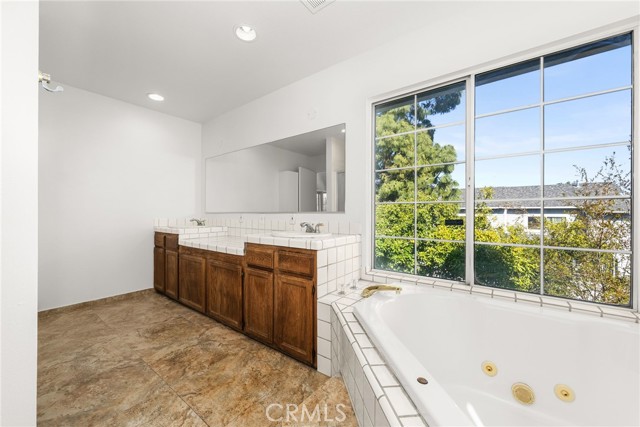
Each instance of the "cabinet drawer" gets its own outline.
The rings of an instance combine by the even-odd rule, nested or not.
[[[292,273],[306,276],[313,277],[315,272],[315,255],[312,253],[306,253],[283,250],[278,250],[278,267],[279,271]]]
[[[178,248],[178,235],[176,234],[166,234],[165,237],[165,248],[171,250],[177,250]]]
[[[154,242],[155,246],[162,248],[164,247],[165,241],[165,235],[162,233],[155,232]]]
[[[246,249],[245,258],[246,264],[248,265],[272,269],[274,268],[274,249],[267,247],[262,247],[255,245],[247,245]]]

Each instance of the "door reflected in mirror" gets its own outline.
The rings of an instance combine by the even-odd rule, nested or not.
[[[346,130],[345,123],[209,158],[205,162],[205,209],[207,213],[232,213],[236,212],[259,213],[327,212],[344,212],[345,202],[345,174],[346,170],[345,153]]]

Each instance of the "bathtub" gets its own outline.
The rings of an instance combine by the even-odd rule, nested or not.
[[[355,305],[355,315],[429,425],[528,425],[640,425],[640,324],[512,302],[428,287],[402,284],[402,293],[379,292]],[[533,390],[535,401],[529,405],[518,402],[511,393],[514,383],[525,383]],[[571,403],[557,398],[553,388],[558,384],[568,385],[576,397]],[[483,362],[492,362],[497,369],[495,377],[487,375],[482,368]],[[429,383],[420,384],[417,377],[424,377]]]

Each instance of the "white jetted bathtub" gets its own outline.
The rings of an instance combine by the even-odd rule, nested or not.
[[[387,291],[379,292],[355,305],[355,314],[375,345],[386,360],[429,425],[528,425],[634,425],[640,425],[640,326],[634,323],[539,307],[423,286],[401,285],[403,289],[400,295]],[[531,388],[532,395],[520,387],[519,396],[525,400],[534,399],[532,404],[523,404],[514,397],[512,387],[519,382]],[[559,384],[558,393],[572,402],[566,402],[557,397],[555,389]],[[488,373],[498,373],[493,376],[487,375],[486,362],[493,364]],[[429,383],[420,384],[417,377],[424,377]]]

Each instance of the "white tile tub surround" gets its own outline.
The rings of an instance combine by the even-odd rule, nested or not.
[[[357,290],[347,289],[345,295],[334,293],[325,296],[318,301],[319,322],[326,322],[327,316],[330,320],[330,359],[323,356],[323,366],[329,365],[331,374],[335,376],[342,375],[352,402],[353,407],[360,426],[427,426],[408,396],[373,345],[353,314],[353,305],[361,299],[360,293],[364,287],[371,285],[371,282],[359,281]],[[319,338],[325,340],[324,334],[321,338],[319,328]]]
[[[549,296],[537,295],[478,285],[470,286],[460,282],[456,282],[433,278],[412,276],[399,273],[392,273],[381,271],[363,269],[360,279],[376,283],[386,284],[391,283],[425,285],[435,288],[443,288],[453,292],[458,292],[509,301],[519,304],[530,304],[542,307],[550,307],[566,311],[640,323],[640,310],[633,310],[626,308],[608,306]]]

